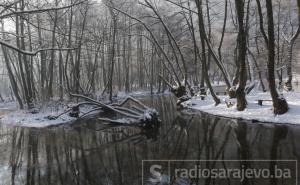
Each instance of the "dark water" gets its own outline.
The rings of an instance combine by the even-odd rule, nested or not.
[[[161,172],[169,184],[213,184],[217,185],[238,184],[283,184],[290,185],[295,184],[295,179],[272,179],[236,181],[236,179],[230,178],[219,180],[209,178],[203,179],[174,178],[173,172],[167,173],[166,166],[173,170],[180,167],[190,168],[197,164],[210,169],[217,166],[247,168],[251,166],[269,167],[275,164],[293,169],[292,176],[297,175],[292,162],[263,161],[255,162],[249,160],[298,160],[300,156],[300,146],[298,142],[300,138],[300,126],[286,125],[263,124],[221,119],[193,112],[176,112],[175,101],[171,96],[156,96],[143,99],[146,104],[155,108],[160,112],[162,123],[160,129],[148,130],[130,127],[108,127],[97,121],[93,120],[68,126],[38,129],[17,127],[0,126],[0,184],[6,185],[11,184],[31,184],[42,185],[46,184],[61,185],[89,184],[94,185],[130,185],[151,184],[148,180],[152,177],[148,169],[152,164],[159,164],[164,167]],[[144,160],[168,160],[180,160],[178,161],[143,161]],[[142,182],[142,177],[148,181]],[[164,183],[151,183],[155,185]],[[200,160],[196,162],[191,160]]]

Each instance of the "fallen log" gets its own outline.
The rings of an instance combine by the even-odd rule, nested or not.
[[[84,99],[86,102],[79,103],[73,106],[63,113],[57,116],[52,116],[47,119],[56,119],[61,116],[65,114],[69,113],[69,116],[74,117],[78,119],[82,118],[98,111],[102,111],[103,115],[107,115],[107,113],[112,113],[117,116],[111,116],[115,118],[98,118],[99,120],[107,122],[111,124],[122,125],[129,125],[138,126],[146,128],[154,128],[159,127],[160,123],[159,114],[156,110],[148,107],[138,100],[132,97],[128,97],[119,103],[105,103],[98,101],[86,96],[78,94],[70,94],[70,96],[80,99]],[[88,104],[94,106],[92,109],[84,113],[81,113],[80,106]]]

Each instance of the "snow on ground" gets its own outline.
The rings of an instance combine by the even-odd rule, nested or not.
[[[0,118],[2,117],[9,112],[13,111],[14,110],[18,109],[18,106],[16,102],[1,102],[0,105]]]
[[[63,111],[53,111],[55,112],[50,111],[46,111],[40,112],[36,114],[29,113],[28,111],[22,110],[17,110],[19,111],[14,111],[5,115],[1,120],[0,118],[0,123],[9,124],[17,126],[32,127],[46,127],[52,125],[57,125],[71,122],[75,120],[75,118],[73,118],[67,115],[64,115],[59,118],[55,120],[50,120],[46,118],[51,115],[54,116],[59,114]]]
[[[0,105],[0,110],[4,110],[15,109],[18,107],[17,102],[13,101],[8,101],[10,102],[1,102]]]
[[[76,118],[70,117],[68,113],[61,116],[57,119],[55,120],[51,120],[47,118],[50,116],[56,116],[66,111],[68,108],[60,103],[61,102],[51,102],[45,104],[39,108],[38,109],[38,113],[32,114],[34,113],[31,113],[27,110],[19,110],[18,108],[10,109],[6,111],[2,110],[1,107],[1,103],[0,106],[0,124],[8,124],[16,126],[30,127],[34,127],[38,128],[62,124],[71,123],[76,120]],[[90,110],[91,110],[92,107],[85,106],[80,108],[81,114]],[[6,109],[8,108],[4,106]]]
[[[33,114],[26,110],[19,110],[16,102],[4,103],[0,103],[0,124],[9,124],[17,126],[30,127],[44,127],[57,125],[71,123],[77,119],[71,117],[67,114],[62,115],[58,119],[54,120],[49,120],[48,117],[51,116],[56,116],[64,112],[67,108],[64,106],[62,106],[63,102],[59,102],[59,98],[53,98],[53,101],[43,105],[38,108],[38,113]],[[149,96],[151,95],[150,91],[137,91],[129,93],[122,92],[118,93],[117,98],[124,98],[130,96],[136,97]],[[82,113],[87,112],[92,109],[89,107],[81,107],[80,110]],[[168,90],[162,94],[169,94]]]
[[[300,93],[290,92],[284,93],[284,97],[287,99],[289,106],[289,110],[286,114],[282,115],[274,115],[272,111],[273,105],[272,107],[272,102],[263,102],[262,106],[258,105],[257,100],[261,99],[264,100],[272,100],[268,92],[264,93],[258,92],[260,93],[249,95],[247,96],[248,106],[244,111],[236,111],[236,104],[228,109],[225,101],[229,102],[230,101],[235,103],[235,98],[234,100],[228,99],[228,96],[219,96],[223,102],[217,106],[214,106],[214,102],[212,98],[208,97],[203,102],[199,97],[195,97],[188,101],[183,104],[186,107],[204,112],[215,115],[222,116],[230,118],[238,118],[248,120],[254,120],[262,122],[286,123],[295,124],[300,124]]]

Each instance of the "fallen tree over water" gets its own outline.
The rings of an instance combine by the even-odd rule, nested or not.
[[[158,127],[160,123],[159,114],[156,110],[149,107],[144,104],[138,100],[132,97],[127,97],[122,101],[118,103],[104,103],[83,95],[77,94],[70,94],[70,96],[78,99],[82,99],[86,101],[84,101],[72,106],[67,110],[59,115],[49,117],[49,119],[56,119],[65,114],[69,114],[70,117],[76,117],[77,119],[81,119],[90,115],[94,115],[96,113],[101,112],[101,115],[108,116],[113,118],[104,117],[96,118],[102,121],[109,122],[109,124],[124,125],[132,125],[144,127],[149,128]],[[80,107],[86,105],[90,105],[94,107],[86,112],[81,112]]]

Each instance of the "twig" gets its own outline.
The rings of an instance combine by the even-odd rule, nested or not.
[[[67,6],[60,7],[56,7],[40,9],[28,10],[18,11],[14,11],[0,16],[0,20],[1,19],[7,18],[14,15],[27,14],[41,13],[45,12],[61,10],[62,9],[66,9],[71,7],[74,6],[81,4],[89,0],[85,0],[75,3],[72,4]]]

